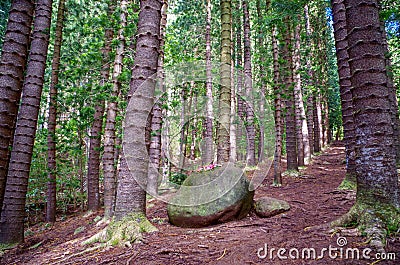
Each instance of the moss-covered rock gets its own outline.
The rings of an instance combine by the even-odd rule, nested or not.
[[[255,201],[254,206],[256,214],[261,217],[268,218],[287,211],[290,210],[290,205],[285,201],[273,198],[268,197],[264,197]]]
[[[176,226],[185,227],[203,227],[218,223],[226,222],[243,218],[247,215],[251,208],[254,192],[249,191],[249,181],[244,173],[242,169],[236,167],[232,164],[228,164],[224,166],[213,170],[193,174],[186,179],[181,187],[173,198],[169,202],[167,209],[170,222]]]

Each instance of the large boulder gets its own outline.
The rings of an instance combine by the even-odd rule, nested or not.
[[[261,198],[256,200],[254,204],[254,208],[257,215],[264,218],[271,217],[290,210],[290,205],[285,201],[273,198],[267,197],[263,197]]]
[[[252,206],[254,191],[249,191],[250,182],[242,170],[229,163],[225,166],[208,171],[194,173],[186,179],[174,197],[168,202],[167,210],[170,222],[174,225],[181,227],[204,227],[215,224],[240,219],[246,216],[250,210]]]

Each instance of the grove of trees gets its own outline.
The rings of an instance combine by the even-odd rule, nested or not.
[[[130,218],[146,217],[146,193],[156,197],[164,190],[179,183],[193,171],[232,162],[246,170],[272,170],[266,180],[270,186],[281,187],[285,176],[294,174],[309,164],[333,141],[343,140],[346,148],[346,177],[341,186],[358,190],[355,204],[347,214],[332,222],[331,226],[343,226],[356,223],[378,248],[383,248],[387,227],[400,220],[400,193],[397,166],[400,159],[400,139],[398,97],[400,78],[400,4],[390,0],[314,0],[310,1],[254,0],[198,0],[192,1],[170,0],[13,0],[0,2],[0,205],[1,209],[0,243],[22,243],[26,225],[44,220],[52,224],[61,216],[77,209],[97,211],[104,207],[104,216],[122,224]],[[198,70],[202,78],[187,78]],[[171,79],[180,80],[180,74],[187,77],[171,85]],[[188,64],[192,69],[178,69]]]

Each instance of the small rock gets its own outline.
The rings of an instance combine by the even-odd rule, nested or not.
[[[290,205],[285,201],[269,197],[263,197],[255,201],[254,205],[255,211],[258,216],[266,218],[274,216],[287,211],[290,210]]]

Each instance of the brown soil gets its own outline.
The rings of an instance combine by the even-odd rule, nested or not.
[[[387,251],[397,254],[396,261],[376,260],[374,251],[370,255],[373,259],[346,259],[345,253],[340,259],[340,249],[336,243],[340,233],[330,234],[321,225],[326,224],[347,212],[354,202],[355,193],[342,191],[336,189],[344,177],[344,147],[339,143],[335,143],[321,155],[315,158],[311,166],[304,170],[300,177],[284,177],[284,185],[280,188],[270,187],[271,178],[266,179],[263,185],[256,192],[256,197],[269,196],[285,200],[291,204],[291,211],[271,218],[263,219],[252,213],[242,220],[213,226],[205,229],[185,229],[172,226],[168,223],[165,204],[154,200],[150,202],[152,207],[148,210],[148,217],[158,228],[159,232],[144,235],[144,242],[134,245],[130,248],[105,248],[90,249],[79,244],[106,225],[96,226],[94,219],[103,213],[99,212],[87,216],[83,214],[72,216],[63,221],[58,221],[52,228],[46,228],[42,225],[31,228],[35,235],[27,236],[26,243],[6,252],[0,263],[7,264],[147,264],[297,264],[399,264],[400,256],[400,236],[392,236],[387,242]],[[329,258],[329,252],[324,252],[324,258],[312,260],[301,258],[303,248],[314,248],[319,256],[322,249],[330,246],[338,248],[336,259]],[[358,248],[362,257],[362,250],[367,247],[362,236],[346,236],[348,244],[342,248],[344,254],[348,248]],[[257,256],[258,249],[263,248],[267,243],[269,251],[275,248],[273,261],[268,257],[262,259]],[[291,259],[288,254],[290,248],[297,248],[300,252],[300,259]],[[282,260],[277,257],[278,248],[285,248],[288,260]],[[291,253],[295,255],[294,249]]]

